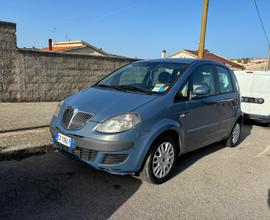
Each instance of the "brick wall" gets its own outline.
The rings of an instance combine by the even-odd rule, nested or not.
[[[0,80],[0,101],[4,102],[11,101],[50,101],[61,100],[70,95],[92,84],[105,75],[122,66],[136,60],[127,58],[86,55],[75,54],[56,52],[42,52],[37,50],[16,48],[16,25],[11,23],[0,22],[0,53],[1,57],[0,62]]]

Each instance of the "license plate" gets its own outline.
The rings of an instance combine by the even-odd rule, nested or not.
[[[65,135],[62,134],[58,132],[56,132],[55,138],[57,142],[58,142],[68,147],[73,148],[74,148],[74,139]]]

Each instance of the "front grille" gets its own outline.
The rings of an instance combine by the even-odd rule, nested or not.
[[[105,164],[119,164],[127,160],[128,156],[127,154],[106,154],[104,158],[102,163]]]
[[[71,107],[68,107],[65,111],[63,115],[62,121],[65,128],[70,129],[79,129],[84,126],[84,124],[93,116],[89,113],[78,111],[78,109],[75,109]]]
[[[57,144],[57,145],[59,149],[74,155],[81,159],[81,160],[90,161],[94,161],[96,158],[98,152],[94,150],[92,150],[85,148],[80,147],[76,147],[73,149],[70,148],[62,144],[58,143]]]
[[[71,118],[72,120],[73,112],[73,108],[68,107],[65,111],[63,115],[63,116],[62,120],[65,127],[68,128]]]

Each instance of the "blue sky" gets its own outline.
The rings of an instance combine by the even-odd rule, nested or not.
[[[203,0],[87,0],[42,0],[0,0],[0,20],[9,21],[17,23],[17,39],[19,47],[47,47],[47,39],[52,38],[57,41],[69,40],[84,40],[111,53],[132,57],[149,58],[160,57],[162,49],[166,49],[169,54],[180,49],[197,49],[199,38]],[[267,57],[267,43],[263,34],[254,5],[253,0],[210,0],[206,41],[206,48],[227,58],[250,57]],[[257,0],[268,35],[270,35],[270,0]]]

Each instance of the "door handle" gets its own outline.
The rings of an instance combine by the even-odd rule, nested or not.
[[[188,113],[189,112],[183,112],[179,114],[179,119],[184,118],[185,118]]]

